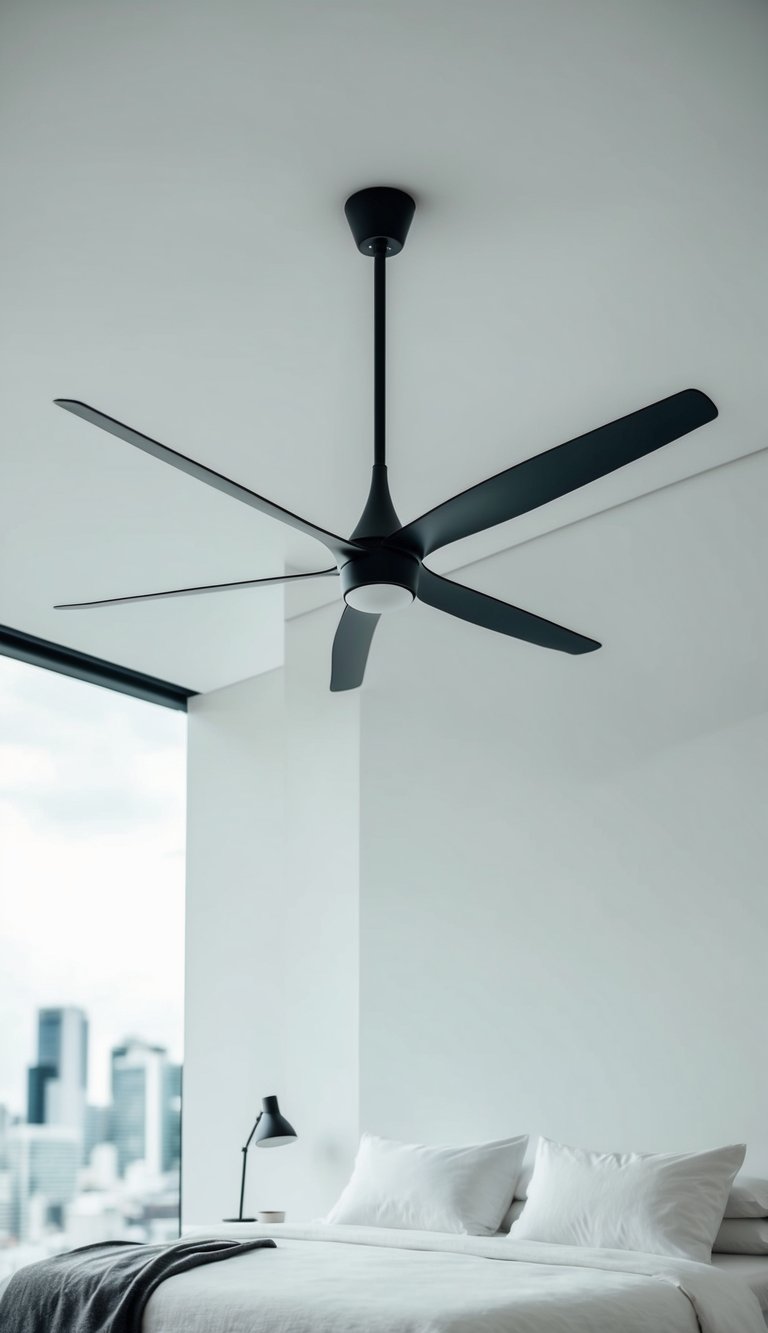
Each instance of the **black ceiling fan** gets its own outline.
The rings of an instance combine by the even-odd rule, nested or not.
[[[81,609],[340,575],[345,607],[333,642],[330,690],[339,691],[360,687],[371,642],[380,615],[409,605],[415,599],[476,625],[540,646],[578,655],[600,648],[599,642],[432,572],[423,563],[425,557],[444,546],[539,507],[656,450],[717,417],[717,407],[703,392],[689,388],[514,466],[466,490],[403,526],[398,518],[389,493],[385,455],[385,300],[386,260],[402,251],[415,210],[414,200],[402,190],[374,186],[351,195],[344,209],[358,249],[374,260],[374,460],[369,495],[360,519],[350,538],[341,538],[307,521],[233,481],[77,400],[57,399],[56,404],[181,471],[323,543],[334,558],[334,566],[318,571],[62,605],[55,609]]]

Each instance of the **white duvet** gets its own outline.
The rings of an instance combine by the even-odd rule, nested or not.
[[[757,1299],[742,1282],[706,1265],[629,1252],[595,1250],[510,1240],[505,1237],[482,1238],[319,1224],[227,1229],[242,1239],[258,1234],[274,1236],[278,1249],[256,1251],[170,1278],[152,1296],[144,1317],[144,1333],[656,1333],[766,1333]]]

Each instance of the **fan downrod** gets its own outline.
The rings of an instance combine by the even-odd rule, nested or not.
[[[407,193],[395,187],[378,186],[363,189],[350,196],[345,203],[345,214],[357,246],[362,254],[372,258],[376,253],[384,253],[388,259],[402,251],[415,211],[415,200]],[[381,246],[380,242],[385,242],[385,249]]]

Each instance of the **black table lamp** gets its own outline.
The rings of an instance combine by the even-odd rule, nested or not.
[[[242,1150],[243,1155],[239,1213],[238,1218],[225,1218],[225,1222],[253,1222],[257,1219],[243,1217],[244,1198],[246,1178],[247,1156],[251,1142],[255,1141],[257,1147],[266,1148],[281,1146],[294,1142],[297,1137],[296,1132],[287,1120],[280,1113],[277,1096],[272,1095],[262,1098],[262,1109]]]

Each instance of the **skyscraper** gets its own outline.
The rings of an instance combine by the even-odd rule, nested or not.
[[[50,1065],[38,1065],[28,1068],[27,1117],[28,1124],[46,1124],[47,1094],[48,1084],[56,1078],[56,1069]]]
[[[75,1197],[82,1142],[74,1130],[54,1125],[17,1125],[10,1128],[7,1136],[11,1186],[11,1233],[23,1241],[33,1239],[31,1232],[39,1226],[61,1225],[65,1206]]]
[[[13,1174],[7,1167],[0,1166],[0,1241],[4,1240],[12,1235],[14,1210],[13,1205]]]
[[[11,1121],[10,1113],[4,1104],[0,1104],[0,1239],[7,1237],[11,1234],[12,1220],[12,1176],[9,1166],[7,1137]]]
[[[179,1167],[181,1158],[181,1115],[182,1065],[169,1063],[166,1067],[166,1073],[163,1115],[163,1170],[169,1172]]]
[[[112,1107],[88,1104],[86,1108],[85,1121],[84,1160],[88,1162],[95,1147],[102,1144],[112,1142]]]
[[[167,1053],[164,1047],[154,1046],[137,1038],[130,1038],[121,1046],[113,1048],[111,1058],[112,1066],[113,1134],[118,1156],[118,1168],[122,1176],[132,1163],[142,1162],[148,1175],[159,1178],[164,1169],[164,1111],[167,1095]]]
[[[8,1107],[4,1104],[0,1103],[0,1169],[3,1169],[7,1164],[7,1133],[12,1123],[10,1113]]]
[[[28,1072],[28,1123],[33,1124],[56,1125],[70,1129],[83,1141],[84,1137],[88,1055],[88,1023],[85,1013],[79,1008],[71,1006],[38,1010],[38,1040],[37,1063]]]

